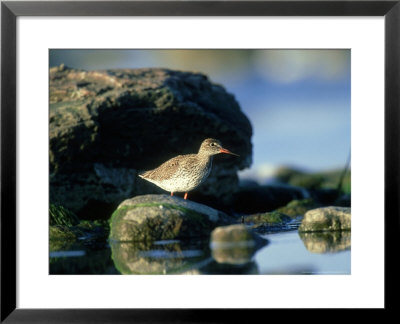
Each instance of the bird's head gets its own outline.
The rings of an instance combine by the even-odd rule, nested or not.
[[[199,153],[204,154],[206,154],[210,156],[222,153],[238,156],[240,156],[234,153],[233,153],[226,149],[222,147],[221,142],[215,139],[209,138],[205,140],[201,144],[200,148]]]

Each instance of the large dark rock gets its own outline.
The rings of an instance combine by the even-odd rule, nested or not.
[[[86,71],[71,69],[62,65],[50,69],[50,200],[70,209],[82,218],[107,218],[123,199],[141,194],[164,192],[155,186],[137,177],[138,171],[152,169],[173,156],[197,152],[202,141],[208,137],[218,138],[225,147],[239,154],[240,158],[228,156],[217,156],[211,173],[207,181],[195,191],[193,197],[208,197],[226,205],[231,203],[232,195],[238,188],[237,171],[250,166],[252,159],[252,147],[251,143],[252,129],[249,121],[243,113],[234,97],[221,86],[213,83],[203,74],[157,69]]]

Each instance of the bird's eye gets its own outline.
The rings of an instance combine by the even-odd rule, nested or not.
[[[214,146],[216,145],[216,143],[212,143],[209,145]]]

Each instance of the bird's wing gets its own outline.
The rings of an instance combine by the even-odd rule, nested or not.
[[[168,179],[172,177],[177,171],[181,166],[182,168],[183,158],[187,159],[192,157],[190,156],[192,155],[179,155],[165,162],[155,169],[143,173],[143,178],[151,179],[154,180],[158,180],[162,177],[164,179]]]

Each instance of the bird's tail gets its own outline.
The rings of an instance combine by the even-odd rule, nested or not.
[[[141,171],[143,172],[139,172],[138,175],[139,177],[145,179],[146,177],[146,173],[149,171]]]

